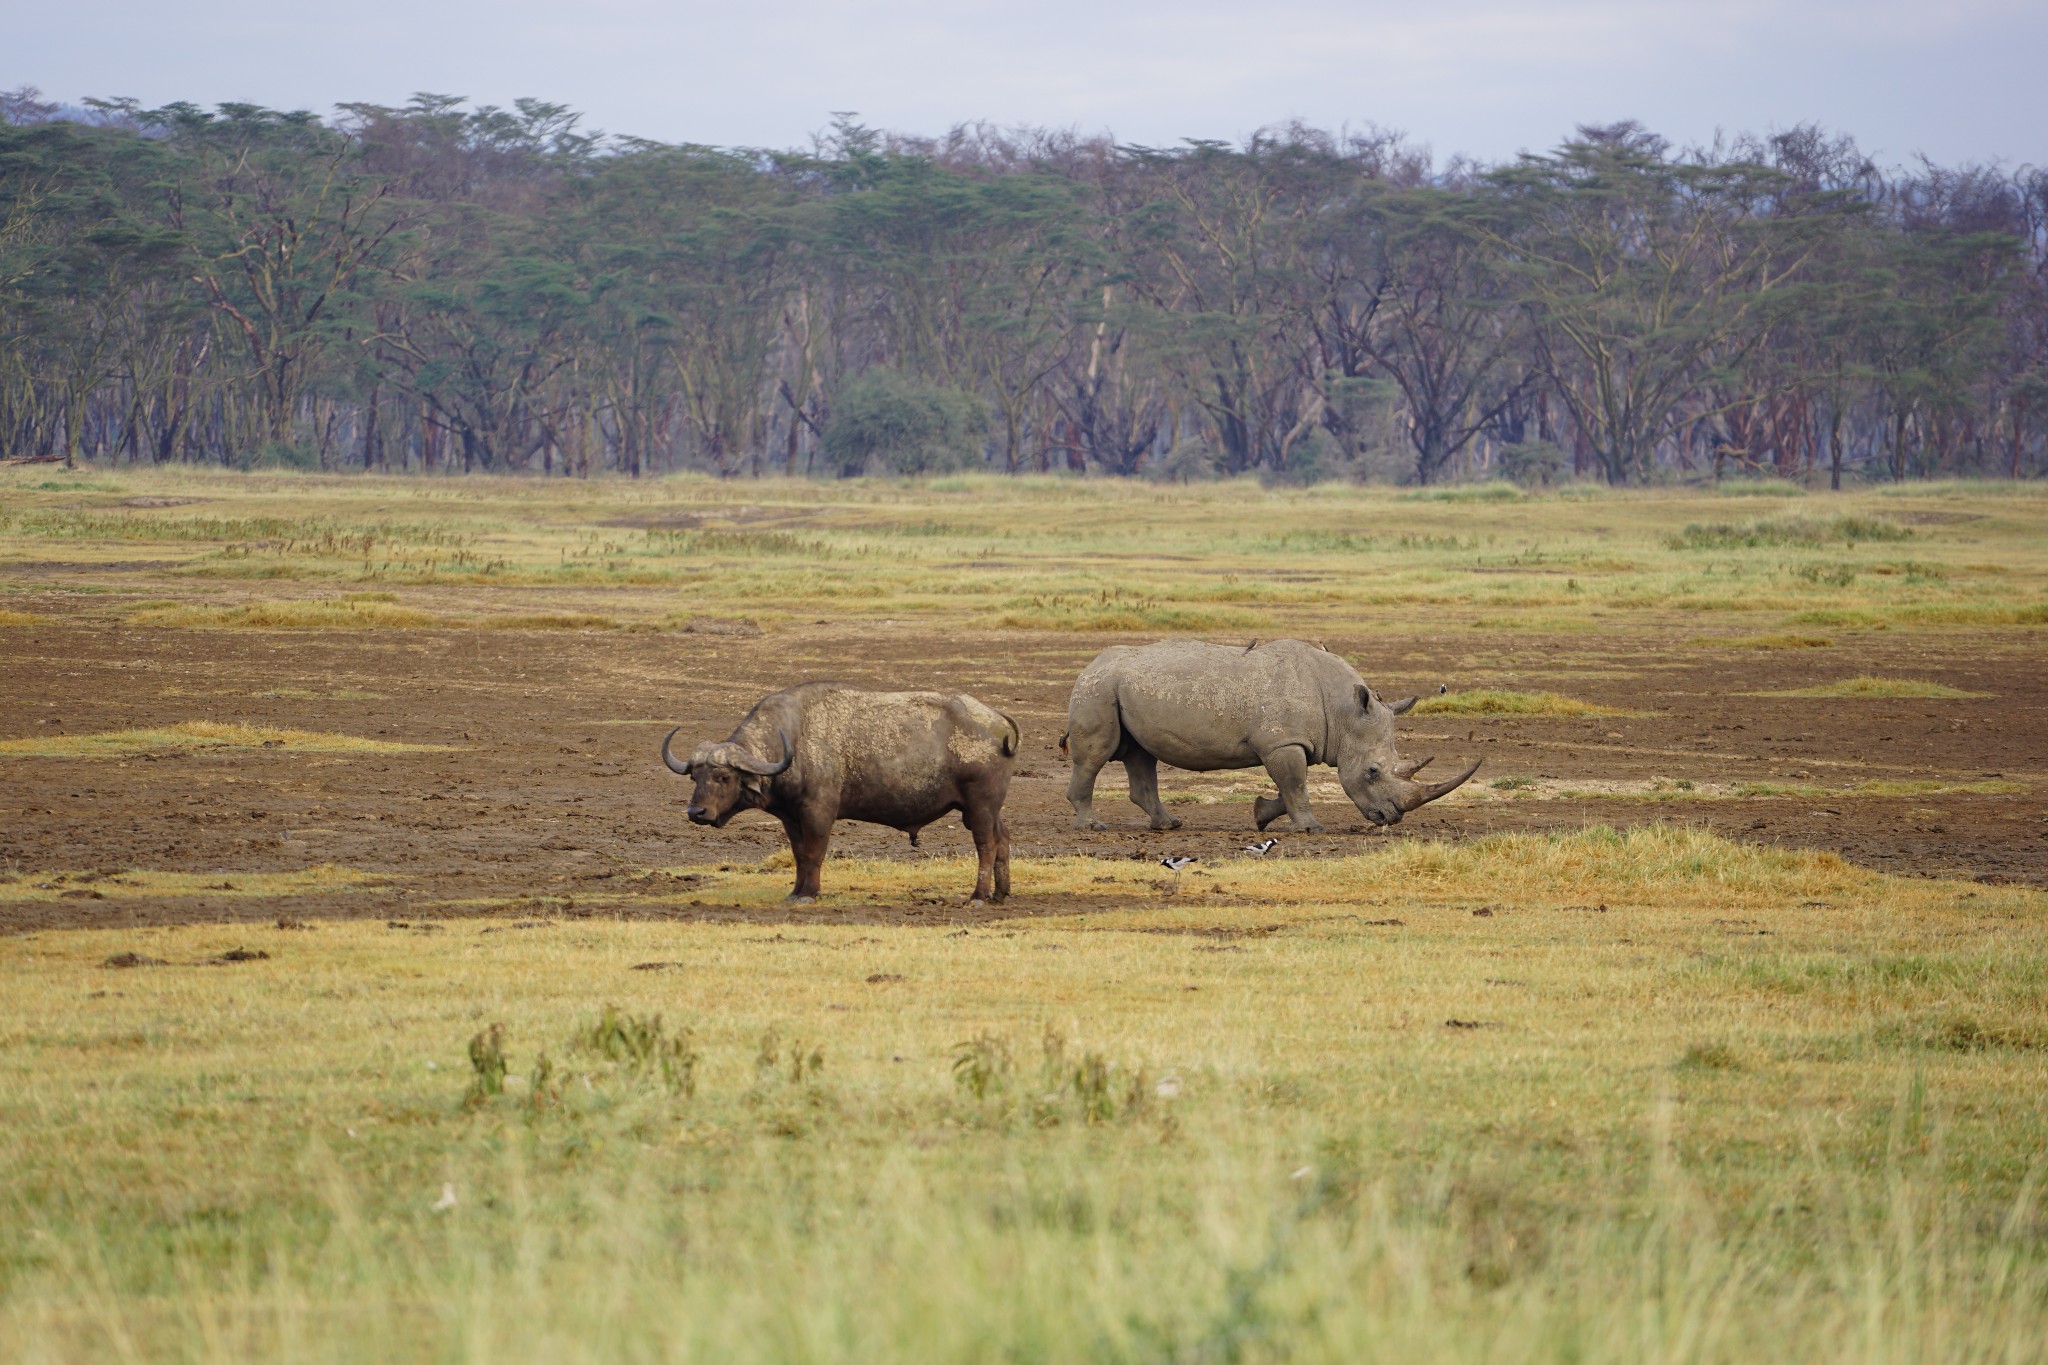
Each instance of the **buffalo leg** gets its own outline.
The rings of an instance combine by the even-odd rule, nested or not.
[[[1306,785],[1308,764],[1305,751],[1298,745],[1286,745],[1263,755],[1264,766],[1278,787],[1279,799],[1260,797],[1255,801],[1254,812],[1257,827],[1262,830],[1283,812],[1290,816],[1296,830],[1307,833],[1321,833],[1324,827],[1315,818],[1309,804]]]
[[[796,869],[795,887],[787,899],[793,901],[809,901],[817,899],[821,889],[821,870],[828,851],[832,823],[794,815],[783,819],[785,831],[790,841]]]
[[[1159,797],[1157,778],[1157,758],[1149,752],[1132,745],[1123,760],[1128,780],[1130,799],[1148,814],[1152,830],[1164,830],[1179,828],[1183,822],[1166,811]]]
[[[1005,820],[999,808],[996,815],[995,827],[996,839],[996,853],[994,871],[994,901],[1006,900],[1010,893],[1010,840]]]
[[[977,855],[977,877],[972,899],[976,903],[1002,899],[1007,892],[1008,853],[1006,831],[1002,822],[1000,809],[977,803],[963,812],[963,820],[974,839]]]

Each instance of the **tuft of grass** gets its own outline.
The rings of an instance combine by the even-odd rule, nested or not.
[[[1677,1063],[1680,1070],[1712,1071],[1732,1071],[1742,1068],[1741,1056],[1726,1042],[1712,1041],[1694,1043],[1688,1047]]]
[[[1833,647],[1834,642],[1830,637],[1783,632],[1776,632],[1729,638],[1695,637],[1684,642],[1689,646],[1767,651],[1812,649]]]
[[[215,627],[265,629],[338,629],[435,627],[446,624],[441,618],[427,612],[381,600],[357,598],[254,602],[232,607],[213,607],[194,605],[148,608],[134,612],[130,619],[137,625],[167,627]]]
[[[555,612],[499,615],[480,619],[475,624],[481,628],[513,630],[610,630],[620,628],[620,623],[612,617],[593,614]]]
[[[1635,715],[1641,713],[1586,702],[1549,691],[1528,692],[1502,689],[1473,689],[1426,697],[1415,706],[1414,712],[1420,714],[1591,717],[1617,717]]]
[[[1935,779],[1871,779],[1843,788],[1830,788],[1811,783],[1760,781],[1740,783],[1733,788],[1733,794],[1739,797],[1791,796],[1812,799],[1840,797],[1865,798],[1896,798],[1959,794],[1972,795],[2010,795],[2028,790],[2025,784],[2011,779],[1990,779],[1968,782],[1954,782]]]
[[[1865,676],[1801,688],[1745,693],[1741,695],[1798,698],[1880,698],[1967,699],[1991,697],[1992,693],[1966,690],[1933,682]]]
[[[37,614],[4,609],[0,609],[0,628],[27,627],[44,623],[48,619]]]
[[[1716,484],[1714,490],[1717,496],[1730,498],[1767,497],[1805,497],[1808,491],[1803,485],[1785,479],[1767,477],[1752,479],[1732,479]]]
[[[338,753],[389,753],[446,751],[449,746],[412,744],[363,738],[343,734],[194,720],[162,727],[78,735],[54,735],[0,741],[0,757],[119,758],[166,750],[232,748],[276,748],[299,752]]]
[[[1523,789],[1536,786],[1536,779],[1525,776],[1508,776],[1495,779],[1488,784],[1492,789],[1507,791]]]
[[[1827,520],[1800,518],[1764,519],[1738,526],[1726,523],[1688,524],[1683,531],[1666,539],[1670,548],[1678,550],[1714,550],[1812,546],[1904,541],[1913,537],[1912,529],[1881,518],[1857,515],[1846,515]]]
[[[1531,495],[1515,485],[1504,482],[1481,483],[1415,489],[1398,495],[1403,502],[1472,503],[1502,503],[1528,501]]]

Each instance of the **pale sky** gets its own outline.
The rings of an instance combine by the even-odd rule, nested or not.
[[[1028,4],[886,0],[857,7],[818,0],[709,4],[696,0],[361,0],[319,6],[282,0],[0,0],[0,89],[32,84],[54,99],[132,95],[145,103],[242,101],[328,113],[342,100],[395,104],[424,89],[502,105],[529,94],[583,110],[587,126],[662,140],[777,147],[802,145],[840,109],[873,126],[927,135],[971,119],[1068,127],[1161,146],[1189,136],[1237,140],[1258,127],[1297,117],[1321,127],[1396,127],[1443,159],[1456,152],[1491,160],[1552,146],[1579,124],[1634,118],[1679,143],[1708,140],[1719,130],[1769,133],[1811,120],[1852,135],[1881,162],[1991,160],[2048,164],[2043,54],[2048,52],[2048,0],[1403,0],[1267,0],[1049,0]]]

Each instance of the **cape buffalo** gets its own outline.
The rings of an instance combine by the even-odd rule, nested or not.
[[[1286,812],[1300,831],[1321,832],[1307,799],[1306,775],[1309,764],[1335,765],[1345,791],[1369,821],[1382,826],[1462,785],[1478,769],[1478,762],[1451,780],[1429,785],[1411,779],[1430,759],[1404,763],[1397,757],[1393,720],[1414,704],[1414,697],[1392,704],[1380,700],[1343,658],[1305,642],[1281,639],[1249,648],[1170,639],[1143,647],[1109,647],[1084,669],[1070,695],[1068,735],[1061,742],[1073,762],[1068,794],[1078,829],[1105,829],[1092,810],[1094,780],[1104,763],[1119,760],[1126,766],[1131,800],[1147,812],[1154,830],[1180,826],[1161,804],[1156,781],[1159,761],[1196,772],[1264,766],[1278,787],[1279,797],[1258,797],[1253,812],[1259,830]]]
[[[686,763],[671,756],[672,730],[660,750],[666,767],[695,780],[687,815],[694,824],[721,827],[742,810],[761,809],[783,823],[796,863],[795,902],[815,899],[834,821],[844,819],[872,822],[908,832],[914,845],[920,828],[958,810],[974,839],[979,863],[973,899],[1000,901],[1009,893],[1009,841],[1002,810],[1021,733],[1013,720],[969,695],[932,692],[881,692],[833,683],[808,683],[769,695],[758,702],[724,742],[700,744]]]

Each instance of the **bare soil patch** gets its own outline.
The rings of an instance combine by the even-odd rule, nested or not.
[[[1070,680],[1115,635],[943,630],[848,621],[783,627],[766,636],[454,631],[140,629],[75,617],[9,634],[0,739],[40,739],[208,722],[325,732],[444,750],[357,754],[250,748],[0,761],[0,930],[358,917],[416,922],[463,915],[813,923],[981,923],[1129,904],[1129,890],[1100,899],[1034,894],[1027,877],[1007,905],[968,908],[953,868],[934,868],[931,895],[887,906],[833,900],[802,907],[721,904],[716,885],[658,871],[683,865],[749,867],[786,848],[779,826],[753,815],[720,832],[695,829],[681,817],[688,786],[662,769],[656,747],[670,725],[689,737],[722,737],[760,694],[805,679],[968,690],[1017,717],[1026,735],[1009,810],[1016,856],[1235,859],[1253,831],[1243,798],[1175,804],[1183,829],[1154,834],[1122,796],[1120,768],[1105,770],[1096,809],[1120,827],[1096,835],[1071,832],[1058,742]],[[1518,799],[1515,790],[1431,805],[1391,831],[1375,832],[1336,794],[1317,795],[1326,835],[1282,837],[1273,857],[1306,858],[1358,851],[1367,839],[1474,838],[1495,832],[1683,820],[1744,841],[1828,849],[1880,870],[2048,886],[2048,644],[2030,632],[1859,635],[1823,651],[1703,647],[1693,625],[1609,635],[1503,635],[1449,642],[1414,633],[1326,640],[1388,695],[1480,687],[1555,691],[1638,714],[1621,717],[1415,715],[1402,723],[1406,753],[1485,757],[1480,782],[1515,775],[1588,790],[1570,799]],[[141,869],[236,874],[291,871],[328,864],[388,878],[388,886],[322,894],[6,899],[6,892],[56,871]],[[1808,795],[1655,802],[1613,793],[1681,779],[1719,790],[1754,781],[1841,788],[1879,780],[1978,783],[1997,776],[2022,789],[1831,801]],[[972,845],[952,819],[911,850],[895,831],[843,824],[834,853],[887,858],[965,857]],[[1993,696],[1955,699],[1758,697],[1863,675],[1922,678]],[[1167,793],[1209,790],[1219,779],[1165,771]]]

